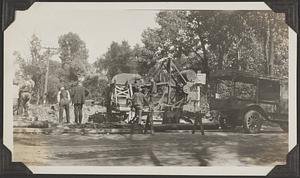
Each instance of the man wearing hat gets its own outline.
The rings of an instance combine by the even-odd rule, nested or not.
[[[141,122],[143,107],[144,105],[148,105],[148,101],[146,100],[145,96],[142,92],[142,88],[140,87],[138,87],[137,90],[138,91],[134,93],[131,99],[132,100],[132,104],[135,110],[135,116],[134,118],[138,117],[138,124],[141,124]]]
[[[76,84],[78,85],[74,87],[71,93],[72,93],[72,102],[74,106],[74,109],[75,121],[77,124],[81,124],[82,120],[82,111],[83,105],[85,102],[85,98],[88,94],[87,90],[82,86],[82,82],[80,81]]]
[[[60,89],[59,93],[58,91],[57,99],[59,106],[59,122],[60,124],[63,120],[63,113],[64,109],[66,113],[66,119],[68,124],[70,121],[69,106],[70,100],[71,102],[70,94],[68,90],[67,91],[63,85]]]

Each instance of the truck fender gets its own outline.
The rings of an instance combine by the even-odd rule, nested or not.
[[[259,112],[264,118],[264,120],[269,120],[268,115],[264,110],[264,109],[259,106],[260,105],[253,104],[249,104],[251,105],[248,105],[244,108],[243,108],[241,112],[241,116],[243,116],[247,111],[251,110],[255,110]]]

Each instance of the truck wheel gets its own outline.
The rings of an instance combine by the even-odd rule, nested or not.
[[[288,132],[288,123],[282,123],[281,125],[280,123],[280,127],[284,132]]]
[[[245,131],[248,133],[254,134],[259,132],[261,128],[263,120],[263,116],[258,111],[254,110],[251,109],[251,110],[246,111],[244,115],[244,122],[243,126]]]

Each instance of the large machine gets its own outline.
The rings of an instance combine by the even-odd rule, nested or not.
[[[204,125],[216,128],[220,127],[226,130],[238,125],[243,125],[246,132],[251,133],[258,133],[262,124],[262,120],[266,120],[277,123],[286,131],[288,127],[287,106],[287,83],[285,80],[272,78],[265,76],[258,76],[239,71],[214,71],[210,75],[209,91],[206,82],[206,75],[200,72],[195,73],[193,70],[186,70],[180,71],[173,62],[171,58],[164,58],[159,61],[150,71],[147,75],[143,77],[137,74],[132,74],[124,73],[114,76],[110,85],[107,90],[106,107],[107,109],[105,113],[101,113],[105,121],[130,123],[135,117],[135,112],[131,105],[130,99],[133,95],[136,88],[142,88],[144,94],[149,102],[149,106],[144,107],[142,120],[147,124],[151,119],[151,125],[157,128],[178,129],[195,129],[195,121],[200,119]],[[228,86],[219,86],[222,79],[232,83]],[[230,88],[233,88],[229,98],[223,97]],[[216,92],[216,86],[227,91],[220,91]],[[256,89],[250,86],[241,83],[251,83]],[[256,94],[251,98],[253,92]],[[239,89],[243,92],[238,93]],[[242,98],[245,94],[246,98]]]
[[[107,110],[105,114],[108,120],[114,121],[118,120],[127,123],[134,119],[135,113],[131,106],[130,99],[135,91],[136,86],[142,88],[144,94],[149,102],[149,106],[144,107],[143,114],[143,121],[146,122],[150,113],[152,118],[152,124],[158,126],[172,125],[172,129],[187,129],[192,128],[197,113],[202,110],[205,114],[208,110],[208,107],[202,107],[204,106],[208,106],[207,101],[201,98],[205,98],[205,92],[200,92],[203,82],[199,81],[199,76],[204,76],[195,73],[194,71],[190,70],[179,71],[179,70],[174,63],[171,58],[163,58],[150,70],[149,74],[144,77],[137,74],[122,73],[114,76],[108,89],[106,106]],[[155,91],[152,90],[155,84]]]

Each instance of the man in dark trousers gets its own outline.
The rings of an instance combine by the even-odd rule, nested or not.
[[[72,93],[72,100],[74,107],[75,122],[78,124],[81,124],[82,120],[82,112],[83,104],[85,103],[86,89],[83,87],[81,82],[78,82],[78,85],[73,88]]]
[[[69,105],[71,100],[70,95],[68,90],[67,90],[63,87],[61,87],[59,93],[58,91],[57,100],[59,104],[59,123],[62,123],[63,121],[63,112],[65,109],[66,115],[66,119],[67,123],[71,123],[70,122]]]

